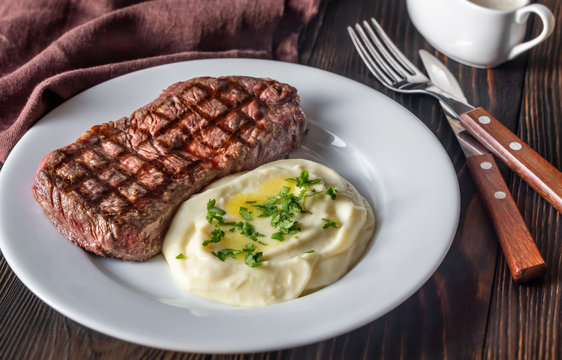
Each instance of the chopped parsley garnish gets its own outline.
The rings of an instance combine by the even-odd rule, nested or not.
[[[308,170],[303,170],[297,177],[285,179],[296,183],[296,187],[300,188],[298,195],[292,194],[290,186],[283,186],[278,195],[269,198],[261,204],[254,200],[244,202],[261,213],[255,215],[245,206],[239,206],[239,215],[245,220],[237,222],[225,222],[224,217],[227,213],[216,206],[216,199],[210,199],[207,204],[207,214],[206,219],[210,224],[214,224],[214,228],[209,239],[205,240],[201,245],[205,246],[211,243],[219,243],[225,235],[220,226],[230,225],[229,232],[237,232],[262,245],[268,245],[257,238],[266,236],[256,231],[251,222],[256,217],[271,218],[270,224],[277,230],[271,236],[272,240],[285,241],[285,235],[294,234],[301,231],[298,221],[294,217],[298,214],[311,214],[305,207],[305,199],[321,194],[325,194],[335,201],[337,191],[332,185],[323,192],[308,186],[323,182],[323,179],[311,179]],[[251,267],[261,266],[262,262],[263,252],[259,251],[253,243],[247,243],[244,248],[240,249],[225,248],[216,252],[212,251],[213,255],[223,262],[227,257],[235,258],[239,255],[244,254],[244,262]],[[337,220],[322,218],[324,222],[323,228],[338,227]],[[316,250],[309,250],[304,253],[312,253]],[[293,237],[297,239],[298,235]]]
[[[228,223],[224,222],[224,218],[223,217],[226,213],[225,211],[219,208],[215,207],[216,201],[215,199],[210,199],[207,204],[207,213],[206,220],[211,224],[215,219],[219,225],[232,225],[235,223]]]
[[[256,239],[260,237],[266,236],[256,231],[253,225],[246,221],[241,221],[236,223],[232,222],[225,222],[223,217],[226,213],[223,209],[217,208],[215,199],[210,199],[207,204],[207,214],[206,218],[209,223],[215,222],[215,227],[211,234],[210,238],[203,242],[201,246],[206,246],[211,243],[217,243],[221,241],[225,234],[220,225],[231,225],[230,232],[234,232],[237,228],[241,234],[263,245],[268,245]],[[251,267],[255,267],[261,265],[261,261],[263,256],[263,252],[256,252],[256,245],[249,243],[242,249],[232,249],[228,248],[220,250],[216,252],[212,251],[211,253],[220,260],[223,261],[228,257],[235,258],[240,254],[245,253],[244,260],[247,265]],[[240,207],[240,215],[245,219],[249,221],[253,220],[248,209],[244,207]],[[177,258],[184,258],[184,254],[180,254]]]
[[[221,241],[225,234],[224,231],[221,230],[220,227],[216,227],[211,233],[211,235],[210,239],[206,240],[202,243],[203,246],[207,246],[210,243],[217,243]]]
[[[292,220],[293,216],[299,213],[310,213],[303,207],[303,200],[305,197],[315,195],[317,192],[311,194],[304,190],[299,193],[299,196],[292,194],[289,187],[284,186],[278,195],[267,199],[263,205],[252,205],[261,211],[261,214],[257,217],[271,217],[271,225],[280,231],[274,233],[271,238],[276,240],[283,241],[283,235],[296,233],[296,232],[300,231],[297,220]]]
[[[286,179],[286,180],[290,181],[294,181],[296,182],[296,186],[300,188],[318,183],[322,181],[322,179],[309,179],[309,172],[306,170],[302,170],[298,177]]]
[[[263,252],[251,253],[247,252],[244,259],[246,264],[251,267],[254,267],[262,265],[261,258],[262,260]]]
[[[183,253],[179,253],[175,258],[179,260],[182,260],[186,258],[184,254]]]
[[[223,217],[221,216],[225,215],[225,211],[219,208],[215,208],[216,200],[214,199],[210,199],[207,204],[207,213],[206,220],[211,224],[213,220],[217,220],[220,224],[224,222]]]
[[[336,200],[336,196],[337,190],[333,187],[335,186],[332,186],[327,189],[325,194],[329,196],[332,200]]]
[[[249,252],[251,253],[255,251],[256,249],[255,245],[251,243],[247,243],[243,249],[241,250],[245,252]]]
[[[256,237],[263,237],[266,235],[256,232],[254,226],[247,222],[239,222],[233,225],[239,230],[241,234],[251,239],[251,240],[258,241]],[[233,227],[232,229],[230,229],[232,232]]]
[[[322,220],[326,223],[321,227],[324,229],[326,229],[332,227],[337,228],[338,226],[337,220],[331,220],[326,218],[322,218]]]
[[[212,254],[218,258],[219,260],[224,261],[228,255],[229,257],[235,258],[238,254],[242,253],[242,250],[236,250],[228,248],[227,249],[223,249],[215,253],[216,252],[212,252]]]
[[[247,265],[251,267],[254,267],[262,265],[261,260],[263,256],[263,252],[256,252],[255,253],[256,249],[255,245],[249,243],[242,249],[246,254],[244,260]]]
[[[281,205],[281,210],[285,213],[289,214],[304,213],[309,212],[302,206],[300,202],[302,199],[304,194],[299,195],[298,197],[292,194],[293,193],[288,193],[282,197],[280,207]]]
[[[263,256],[263,252],[256,252],[256,246],[248,242],[243,249],[234,249],[226,248],[228,249],[223,249],[217,252],[212,252],[212,254],[220,260],[224,262],[227,257],[236,258],[236,256],[240,254],[245,253],[244,260],[247,265],[251,267],[254,267],[262,265],[261,261]]]
[[[239,209],[239,213],[241,217],[247,221],[252,221],[253,219],[251,215],[251,212],[245,207],[240,207]]]

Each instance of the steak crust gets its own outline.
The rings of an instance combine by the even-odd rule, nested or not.
[[[80,136],[74,143],[49,153],[42,161],[36,173],[32,189],[34,197],[60,232],[77,245],[97,255],[135,261],[147,260],[160,252],[164,236],[173,215],[181,203],[217,178],[236,172],[252,169],[264,163],[284,157],[294,148],[300,145],[307,124],[295,88],[270,79],[230,76],[218,78],[203,77],[173,84],[154,101],[136,111],[129,117],[95,126]]]

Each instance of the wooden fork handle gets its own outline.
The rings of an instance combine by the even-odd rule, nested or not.
[[[533,188],[557,210],[562,213],[562,173],[537,153],[485,110],[480,107],[460,115],[465,124],[465,126],[470,133],[481,141],[483,145],[505,162],[508,166]]]
[[[498,239],[514,280],[518,282],[524,282],[541,276],[546,270],[546,265],[527,227],[495,162],[492,154],[476,155],[468,157],[467,164],[482,199],[495,228]]]

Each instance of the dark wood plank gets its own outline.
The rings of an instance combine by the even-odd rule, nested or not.
[[[515,176],[512,180],[512,191],[519,204],[520,210],[548,265],[547,273],[544,279],[527,285],[516,285],[511,282],[502,258],[497,259],[499,266],[491,306],[485,353],[485,358],[560,359],[562,355],[562,248],[562,222],[561,215],[527,185]],[[530,51],[520,114],[518,135],[558,169],[562,169],[562,123],[560,119],[562,112],[562,31],[555,31],[552,37],[545,42]],[[562,7],[560,2],[556,0],[540,1],[554,12],[558,27],[562,22]],[[533,33],[537,33],[540,27],[536,24]]]

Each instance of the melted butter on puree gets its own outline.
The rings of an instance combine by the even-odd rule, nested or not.
[[[213,183],[203,192],[192,197],[181,206],[174,218],[163,243],[163,253],[174,278],[179,286],[203,298],[232,305],[251,307],[263,306],[293,299],[339,280],[358,261],[374,231],[374,215],[367,201],[357,192],[353,186],[331,169],[315,162],[299,159],[288,159],[265,164],[252,171],[229,176]],[[262,212],[252,204],[263,204],[268,199],[278,195],[283,187],[287,186],[293,194],[298,195],[301,189],[293,182],[285,179],[297,177],[304,170],[308,170],[311,179],[323,179],[322,182],[305,187],[310,191],[314,189],[323,193],[304,199],[304,206],[310,213],[294,215],[292,219],[298,221],[299,233],[284,235],[284,241],[271,239],[271,235],[279,230],[271,226],[271,217],[258,217]],[[224,225],[220,227],[225,234],[221,241],[203,246],[203,242],[209,238],[216,225],[206,221],[207,203],[211,198],[216,200],[215,207],[225,210],[224,222],[247,221],[238,213],[241,206],[251,211],[252,220],[248,221],[258,233],[265,235],[254,241],[237,231],[229,232],[232,226]],[[261,266],[251,267],[244,262],[244,253],[222,261],[212,254],[224,249],[243,249],[249,242],[256,247],[255,252],[263,252]],[[338,227],[323,228],[325,222],[321,219],[337,219]],[[337,191],[335,201],[325,194],[326,189],[333,185]],[[176,258],[181,252],[183,259]]]

